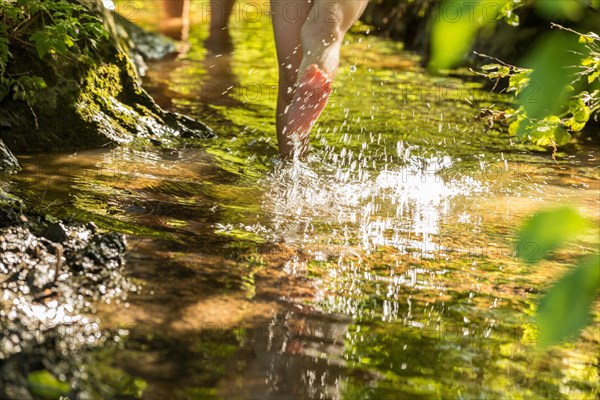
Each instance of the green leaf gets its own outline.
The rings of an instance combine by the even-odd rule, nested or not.
[[[23,76],[12,81],[11,87],[13,91],[13,99],[26,101],[29,106],[31,106],[35,103],[36,99],[36,93],[42,89],[46,88],[46,84],[42,77],[34,76]]]
[[[52,50],[52,46],[48,38],[43,31],[38,31],[31,35],[30,40],[35,43],[36,48],[39,58],[42,58]]]
[[[571,140],[571,136],[564,127],[560,126],[558,126],[554,131],[554,143],[558,146],[562,146],[570,142]]]
[[[517,96],[518,94],[529,85],[531,71],[527,70],[522,72],[521,72],[510,77],[509,82],[509,87],[508,91],[514,91]]]
[[[518,235],[517,245],[516,249],[518,257],[531,264],[535,263],[546,257],[548,253],[554,250],[563,244],[573,239],[588,227],[587,221],[575,210],[569,207],[562,207],[554,210],[539,212],[525,222]]]
[[[590,309],[594,302],[600,285],[600,257],[597,253],[581,260],[575,269],[559,280],[542,299],[537,310],[536,317],[539,330],[539,338],[538,345],[542,347],[557,343],[575,335],[591,322]]]
[[[109,38],[109,34],[101,23],[97,22],[89,22],[82,24],[82,26],[86,33],[88,37],[92,39]]]
[[[526,66],[532,70],[528,87],[527,94],[519,97],[519,102],[525,109],[526,115],[530,118],[540,120],[549,115],[555,115],[559,113],[566,91],[567,85],[576,79],[576,69],[568,67],[579,64],[583,53],[582,46],[578,44],[574,36],[570,36],[562,32],[555,32],[541,39],[525,62]]]
[[[587,44],[592,43],[595,41],[600,40],[600,36],[597,34],[593,32],[588,32],[588,34],[579,36],[579,43],[583,43]]]
[[[62,396],[68,395],[69,391],[69,385],[56,379],[51,373],[46,370],[39,370],[30,373],[27,378],[27,381],[29,388],[34,395],[45,400],[53,400],[58,399]]]
[[[583,15],[583,9],[582,2],[571,0],[537,0],[535,3],[538,10],[544,15],[551,19],[563,18],[566,17],[572,20],[577,20]]]
[[[520,128],[518,135],[520,137],[527,135],[532,142],[539,146],[558,145],[566,144],[570,140],[570,136],[566,130],[562,120],[557,116],[552,115],[534,123]]]
[[[501,66],[498,70],[498,74],[501,76],[508,76],[510,73],[510,68],[506,66]]]
[[[522,130],[521,125],[523,118],[518,118],[510,124],[508,130],[509,135],[512,136],[521,136],[520,131]]]
[[[509,0],[445,0],[440,6],[434,18],[431,41],[432,47],[432,55],[429,65],[429,69],[436,70],[449,68],[458,64],[470,50],[476,35],[480,28],[496,22],[499,9]]]
[[[591,112],[589,108],[581,98],[577,98],[572,100],[569,104],[569,111],[573,117],[566,121],[565,123],[572,131],[576,132],[582,130],[585,126],[589,120]]]
[[[559,126],[554,132],[554,139],[555,143],[557,146],[561,146],[566,144],[570,142],[571,138],[571,135],[561,126]]]
[[[118,394],[122,396],[130,396],[134,398],[142,398],[143,393],[147,387],[147,382],[140,378],[136,378],[124,375],[119,377],[112,383]]]

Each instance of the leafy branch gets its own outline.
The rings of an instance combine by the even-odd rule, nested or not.
[[[64,0],[3,0],[0,7],[0,101],[11,95],[13,100],[25,101],[30,108],[35,104],[36,93],[45,88],[46,84],[42,77],[36,76],[17,76],[9,72],[13,55],[10,50],[13,43],[22,48],[30,47],[36,49],[37,56],[41,59],[56,55],[71,59],[86,54],[97,47],[99,41],[104,38],[108,38],[108,34],[103,25],[101,20],[89,14],[83,6]]]
[[[508,131],[510,135],[524,140],[528,140],[538,145],[551,145],[556,153],[556,147],[568,143],[571,138],[571,134],[583,130],[592,117],[596,117],[600,107],[600,89],[584,90],[600,80],[600,37],[594,33],[583,34],[556,24],[552,22],[552,27],[561,29],[579,35],[579,44],[583,44],[586,52],[577,54],[580,60],[579,64],[574,67],[577,71],[567,86],[568,94],[568,99],[556,113],[539,118],[529,115],[525,102],[532,101],[539,91],[538,83],[532,82],[531,77],[534,72],[533,68],[524,68],[507,64],[495,58],[476,53],[480,56],[492,59],[497,63],[483,65],[479,74],[495,82],[494,89],[502,79],[508,79],[507,93],[514,93],[519,107],[515,109],[509,109],[502,112],[504,119],[508,124]],[[576,87],[584,88],[577,91]],[[543,84],[551,84],[549,81]]]

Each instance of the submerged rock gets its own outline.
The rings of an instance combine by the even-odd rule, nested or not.
[[[14,168],[15,162],[1,141],[13,152],[24,152],[75,149],[97,147],[112,143],[127,143],[135,137],[144,137],[158,139],[169,137],[183,137],[204,138],[212,136],[212,131],[202,123],[161,109],[141,86],[134,64],[128,54],[157,55],[170,51],[165,46],[153,53],[148,49],[159,41],[155,39],[145,42],[136,50],[134,42],[143,36],[141,29],[133,30],[130,25],[128,30],[136,32],[125,38],[121,32],[128,31],[117,24],[112,13],[105,9],[100,0],[78,0],[89,9],[90,14],[102,18],[111,39],[101,39],[93,51],[82,52],[77,45],[72,47],[68,57],[55,54],[46,54],[41,60],[34,49],[11,40],[8,46],[13,57],[6,70],[12,77],[29,74],[43,78],[46,87],[37,91],[33,105],[6,95],[0,102],[0,169],[5,166]],[[43,24],[32,23],[28,34],[43,29]]]

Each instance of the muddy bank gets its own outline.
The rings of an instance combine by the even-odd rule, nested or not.
[[[8,46],[11,55],[3,75],[9,77],[31,76],[43,79],[45,87],[36,89],[34,99],[22,100],[14,92],[18,89],[14,86],[0,98],[0,156],[2,168],[15,170],[15,162],[7,151],[18,152],[51,151],[97,147],[113,143],[127,143],[137,137],[159,140],[176,137],[193,138],[205,138],[212,135],[211,130],[201,122],[161,109],[141,86],[137,69],[144,69],[143,57],[156,58],[173,51],[173,45],[157,36],[146,34],[138,28],[116,17],[102,6],[102,1],[82,0],[75,3],[84,5],[88,11],[84,12],[85,16],[101,18],[108,35],[97,42],[92,49],[88,48],[89,39],[80,39],[63,55],[50,52],[40,58],[34,45],[24,45],[23,41],[46,27],[42,21],[48,21],[42,10],[17,27],[17,31],[9,36]],[[14,27],[8,26],[7,31]]]

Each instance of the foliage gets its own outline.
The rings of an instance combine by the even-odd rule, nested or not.
[[[556,210],[538,213],[528,220],[523,226],[520,231],[517,251],[520,258],[531,264],[537,263],[549,253],[580,233],[588,226],[587,221],[583,218],[574,210],[568,207],[564,207]]]
[[[502,12],[510,2],[509,0],[482,0],[477,2],[469,1],[461,1],[457,2],[449,0],[443,3],[438,13],[434,18],[435,23],[432,29],[432,56],[428,67],[435,70],[453,67],[463,60],[465,56],[471,48],[478,31],[491,23],[504,18],[508,15],[508,11]],[[510,15],[514,15],[511,10]]]
[[[509,134],[523,140],[528,140],[535,144],[555,147],[569,143],[572,133],[581,131],[592,117],[596,117],[600,107],[600,37],[593,31],[585,34],[554,24],[550,26],[562,30],[542,38],[523,62],[526,67],[510,65],[492,57],[494,63],[483,66],[481,74],[492,80],[508,79],[508,91],[516,95],[516,108],[503,111],[494,111],[494,121],[507,121]],[[432,33],[432,57],[429,68],[438,69],[453,67],[463,60],[479,31],[502,20],[513,26],[520,24],[516,9],[525,6],[535,6],[538,13],[546,17],[576,20],[586,12],[585,7],[597,8],[599,4],[580,1],[509,0],[482,0],[475,2],[465,0],[457,2],[462,8],[457,19],[447,15],[436,20]],[[569,35],[565,31],[578,36]]]
[[[59,55],[65,57],[72,57],[76,55],[86,55],[96,48],[98,41],[104,38],[108,38],[108,34],[100,20],[88,13],[84,7],[66,0],[8,0],[0,2],[0,101],[11,94],[13,100],[23,100],[31,107],[35,101],[35,94],[47,86],[42,77],[31,75],[17,76],[10,73],[10,65],[13,55],[10,50],[12,44],[28,50],[35,48],[38,58]]]
[[[50,400],[58,399],[69,394],[69,384],[60,381],[54,377],[51,373],[46,370],[38,370],[30,373],[27,378],[27,381],[32,393],[38,398]]]
[[[544,346],[559,342],[564,339],[572,336],[591,323],[592,321],[589,311],[597,297],[596,295],[600,286],[600,258],[599,254],[593,254],[581,260],[575,268],[556,283],[540,302],[537,314],[537,321],[540,332],[539,345]]]
[[[600,288],[600,255],[596,253],[582,258],[573,270],[560,279],[540,301],[536,316],[539,332],[538,345],[543,346],[557,343],[574,335],[591,322],[589,311]],[[537,213],[522,226],[517,243],[517,253],[525,261],[529,263],[535,263],[547,257],[554,250],[564,245],[586,230],[589,226],[586,220],[571,208],[565,207],[559,209]]]
[[[493,80],[508,79],[507,92],[514,93],[517,101],[517,108],[502,112],[509,124],[508,131],[511,136],[529,140],[538,145],[550,145],[554,147],[568,143],[572,133],[581,131],[592,117],[600,111],[600,91],[598,87],[600,71],[600,38],[596,33],[578,34],[582,50],[573,51],[578,47],[572,38],[558,34],[551,35],[526,62],[531,64],[531,68],[523,68],[500,62],[482,66],[483,75]]]

